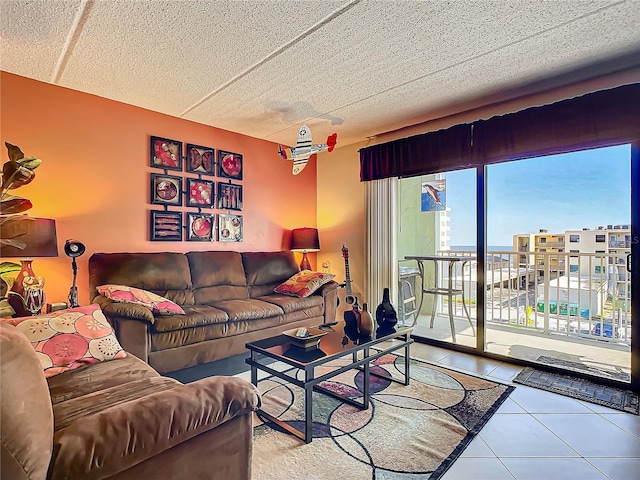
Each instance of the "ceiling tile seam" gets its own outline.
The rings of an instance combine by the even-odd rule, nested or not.
[[[482,53],[446,66],[426,74],[390,87],[337,107],[333,109],[323,112],[316,116],[307,118],[306,122],[328,115],[333,115],[341,109],[352,106],[390,92],[394,90],[408,85],[457,67],[491,54],[546,33],[599,13],[604,10],[625,3],[626,0],[619,0],[619,1],[609,4],[569,20],[540,31],[506,44],[497,47]],[[271,133],[268,137],[282,133],[290,128],[287,127]]]
[[[320,29],[361,2],[363,0],[351,0],[325,17],[302,33],[263,58],[215,89],[179,114],[179,117],[183,117],[199,106],[210,99],[217,94],[223,91],[255,70],[269,61],[275,58],[301,41],[316,31]]]
[[[75,17],[72,25],[69,30],[68,34],[53,72],[51,79],[51,83],[56,84],[58,83],[67,64],[70,56],[77,41],[79,35],[85,23],[91,9],[88,3],[93,3],[93,0],[82,0]]]

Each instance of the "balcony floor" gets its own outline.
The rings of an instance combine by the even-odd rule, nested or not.
[[[523,360],[542,362],[539,357],[551,357],[551,359],[562,360],[566,368],[582,371],[588,369],[591,374],[628,381],[630,373],[631,350],[628,346],[600,340],[579,338],[567,335],[547,335],[538,331],[505,325],[490,323],[486,333],[487,352]],[[448,342],[452,342],[448,316],[437,313],[433,328],[429,327],[430,315],[420,315],[414,330],[414,335]],[[476,339],[466,318],[454,317],[456,332],[456,340],[458,344],[476,348]]]

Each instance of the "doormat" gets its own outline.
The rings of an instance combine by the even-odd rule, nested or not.
[[[595,376],[613,379],[625,382],[630,382],[630,374],[617,367],[611,368],[606,368],[605,366],[591,365],[579,362],[578,362],[546,356],[538,356],[537,361],[544,364],[563,367],[569,369],[585,372]]]
[[[584,401],[605,406],[610,408],[637,415],[639,414],[639,399],[637,394],[629,390],[599,384],[591,381],[568,375],[549,372],[535,369],[531,367],[525,367],[513,380],[513,382],[559,394]]]

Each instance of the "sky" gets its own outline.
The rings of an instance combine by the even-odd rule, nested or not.
[[[611,224],[630,224],[630,197],[631,191],[630,144],[617,146],[492,165],[487,168],[487,246],[512,246],[512,235],[518,233],[536,233],[545,228],[550,233],[562,233],[566,230],[578,230]],[[446,173],[446,206],[450,208],[450,246],[472,246],[476,244],[476,199],[475,168]]]

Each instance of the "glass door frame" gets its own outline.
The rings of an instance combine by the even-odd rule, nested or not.
[[[487,253],[486,225],[487,217],[487,192],[486,175],[488,165],[475,166],[476,174],[476,236],[477,275],[476,348],[422,337],[415,338],[418,341],[453,350],[482,356],[519,365],[543,368],[560,373],[567,373],[563,369],[551,366],[543,366],[537,363],[522,359],[515,358],[486,351],[486,296],[485,273]],[[607,384],[640,392],[640,204],[640,188],[631,188],[631,306],[632,315],[631,332],[631,380],[629,384],[618,380],[596,377],[571,371],[575,375]],[[629,181],[631,185],[640,185],[640,141],[631,142],[631,173]],[[600,145],[605,147],[610,145]]]

